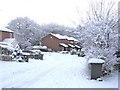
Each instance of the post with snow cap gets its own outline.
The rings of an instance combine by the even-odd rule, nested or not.
[[[92,58],[94,59],[90,59],[88,62],[90,65],[90,69],[91,79],[97,79],[101,77],[102,71],[102,65],[103,65],[105,61],[100,59],[98,59]]]

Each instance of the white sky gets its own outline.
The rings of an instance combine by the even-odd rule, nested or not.
[[[62,25],[74,27],[76,25],[72,23],[74,22],[79,23],[80,17],[82,17],[84,18],[86,11],[89,10],[89,2],[92,0],[0,0],[0,27],[2,27],[7,26],[7,25],[9,22],[17,17],[23,17],[27,16],[28,17],[36,22],[41,25],[41,24],[48,23],[57,23]],[[78,15],[77,9],[79,9],[79,13],[80,12]],[[118,1],[120,0],[115,0]]]
[[[88,5],[88,1],[90,0],[0,0],[0,26],[7,26],[7,25],[10,21],[11,20],[16,18],[17,17],[24,17],[26,16],[33,20],[41,25],[41,24],[48,23],[57,23],[62,25],[71,26],[76,26],[71,22],[73,21],[78,22],[79,16],[77,10],[78,7],[81,14],[81,15],[85,15],[83,13],[86,9]]]

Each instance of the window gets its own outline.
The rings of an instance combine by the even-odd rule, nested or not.
[[[10,33],[10,38],[12,38],[12,33]]]

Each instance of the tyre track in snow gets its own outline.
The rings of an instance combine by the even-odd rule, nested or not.
[[[71,71],[70,69],[71,69],[71,65],[70,67],[69,64],[73,64],[72,68],[75,68],[74,67],[77,62],[78,64],[78,61],[75,63],[71,61],[72,60],[74,60],[74,58],[72,55],[71,58],[70,62],[69,60],[65,60],[65,63],[63,58],[63,61],[62,59],[58,57],[54,58],[55,61],[58,61],[54,64],[51,63],[51,61],[47,67],[46,64],[47,62],[48,64],[48,61],[40,66],[38,65],[34,67],[34,66],[32,67],[21,70],[16,71],[16,73],[14,73],[14,74],[11,78],[11,80],[8,79],[9,82],[5,83],[3,87],[11,88],[12,87],[17,88],[21,87],[19,88],[35,87],[54,87],[55,84],[58,84],[55,86],[59,87],[64,86],[62,87],[66,87],[61,83],[65,81],[64,80],[63,81],[62,76],[66,77],[66,83],[69,83],[69,81],[75,79],[74,77],[70,77],[75,75],[78,73],[74,73],[71,75],[69,75]],[[65,59],[67,59],[67,57],[70,55],[66,56],[68,55],[60,55],[64,57],[65,57]],[[48,79],[49,81],[49,85],[46,85],[46,80]],[[50,55],[50,58],[54,56]],[[73,73],[74,71],[74,69],[72,71]],[[70,86],[65,86],[67,87],[68,87]],[[69,62],[71,63],[66,63]],[[46,59],[48,59],[47,57]],[[34,73],[36,74],[33,74]],[[25,76],[26,75],[28,76]],[[72,86],[72,83],[71,84]]]
[[[62,63],[63,62],[60,63],[59,61],[56,65],[52,65],[46,66],[46,65],[34,67],[35,68],[30,68],[25,70],[21,70],[19,71],[21,72],[17,71],[19,73],[14,73],[13,77],[12,75],[12,81],[11,79],[9,83],[7,83],[7,85],[2,86],[5,87],[24,87],[24,83],[26,87],[26,85],[29,86],[42,78],[48,74],[50,74],[48,72],[52,71],[52,70],[58,66],[58,65]],[[32,75],[32,76],[29,75],[32,73],[35,73],[33,77],[33,74]],[[47,68],[45,69],[44,70],[44,71],[41,69],[43,68]],[[27,74],[28,76],[27,77],[23,74]],[[6,80],[5,84],[7,82]],[[33,83],[30,83],[31,82]]]
[[[66,63],[63,63],[63,62],[58,65],[56,65],[58,66],[54,68],[41,79],[43,81],[37,80],[36,83],[38,85],[33,85],[34,87],[43,88],[47,87],[48,88],[52,88],[67,87],[75,87],[74,84],[76,81],[81,81],[77,78],[81,78],[79,72],[80,74],[80,66],[81,68],[80,63],[79,59],[78,61],[77,59],[76,62],[72,62],[74,59],[71,61],[70,59],[70,62],[72,63],[67,63],[69,60],[66,61]],[[76,87],[80,87],[80,85],[81,84],[77,83]],[[72,65],[73,63],[73,66],[70,66]],[[46,83],[50,82],[49,83],[49,84]],[[70,73],[73,72],[72,74]],[[70,65],[68,64],[72,64]],[[69,82],[69,86],[68,84]]]
[[[19,85],[16,87],[26,87],[27,84],[27,88],[28,87],[34,84],[34,85],[36,84],[40,87],[52,87],[54,88],[55,86],[54,85],[56,84],[56,87],[67,87],[71,87],[70,85],[72,85],[73,81],[74,81],[79,78],[75,78],[78,76],[75,77],[74,75],[81,75],[77,73],[79,72],[75,73],[73,72],[75,72],[76,68],[74,70],[74,68],[76,64],[72,63],[72,61],[70,61],[73,66],[72,65],[73,70],[72,71],[71,68],[71,64],[70,67],[67,59],[66,63],[60,62],[53,66],[53,65],[48,68],[45,68],[47,69],[43,72],[40,72],[36,73],[36,75],[32,78],[28,80],[30,81],[25,81],[20,84],[25,83],[25,85]],[[49,82],[47,81],[48,79],[50,83],[48,84],[50,85],[46,85],[46,82]],[[66,77],[66,79],[63,79],[63,77]],[[71,71],[74,73],[72,75],[71,72]],[[79,85],[81,84],[78,84],[79,88],[80,87]],[[66,83],[69,83],[69,86],[68,84]],[[64,84],[62,83],[65,82]],[[35,72],[34,70],[33,72]]]
[[[7,70],[1,70],[1,74],[0,74],[0,83],[4,84],[4,83],[8,83],[9,80],[12,81],[14,77],[15,76],[19,75],[19,74],[22,75],[23,74],[24,75],[25,72],[35,69],[35,66],[32,66],[32,63],[18,63],[17,61],[16,63],[15,62],[7,62],[7,64],[9,63],[10,65],[12,63],[18,64],[16,65],[17,66],[17,70],[16,67],[15,68],[12,68],[10,67],[9,70],[7,69]],[[4,69],[7,65],[4,66]],[[37,64],[37,67],[39,64]],[[27,68],[26,68],[26,65],[27,65]],[[41,63],[41,62],[40,63]],[[31,66],[32,66],[32,67]],[[11,80],[10,79],[11,79]]]
[[[9,69],[10,72],[8,73],[9,72],[5,73],[7,72],[2,72],[2,75],[1,73],[0,77],[4,76],[5,77],[1,79],[3,80],[2,83],[3,81],[4,83],[4,79],[8,80],[10,78],[6,75],[10,74],[8,75],[20,74],[26,71],[32,70],[30,69],[32,68],[23,69],[23,67],[19,67],[21,68],[17,68],[20,70],[18,72],[17,69],[13,70]],[[25,65],[24,68],[26,67]]]

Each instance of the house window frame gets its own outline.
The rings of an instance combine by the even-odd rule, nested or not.
[[[12,38],[13,34],[11,32],[10,34],[10,38]]]

